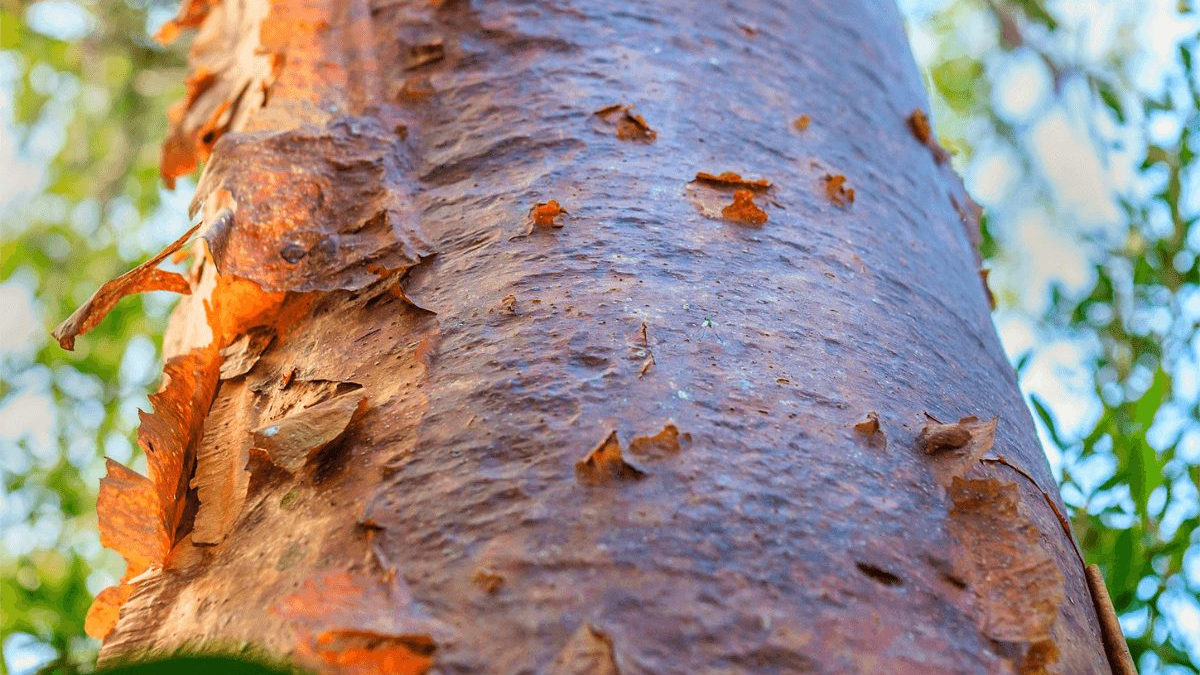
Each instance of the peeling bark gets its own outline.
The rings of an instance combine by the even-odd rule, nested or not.
[[[1036,436],[990,321],[975,248],[977,217],[919,111],[927,106],[893,6],[872,0],[724,4],[638,1],[191,0],[162,37],[197,26],[188,96],[174,114],[162,171],[170,179],[207,160],[194,204],[203,221],[195,269],[166,339],[168,355],[209,354],[193,392],[171,394],[197,413],[167,450],[181,473],[136,479],[117,469],[101,496],[100,524],[140,576],[97,600],[104,656],[206,643],[252,643],[326,673],[1097,673],[1108,669],[1101,632],[1076,551]],[[156,405],[145,426],[160,428],[172,413]],[[961,422],[928,428],[927,413]],[[145,501],[154,518],[128,520]]]
[[[96,326],[121,299],[128,295],[152,291],[171,291],[188,295],[192,290],[186,279],[176,273],[159,269],[158,265],[185,245],[198,227],[194,227],[158,254],[126,273],[104,284],[80,307],[53,331],[53,336],[65,350],[73,350],[76,338],[86,333]]]

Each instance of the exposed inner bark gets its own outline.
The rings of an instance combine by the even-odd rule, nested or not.
[[[104,656],[190,644],[257,644],[326,672],[465,673],[1104,672],[1108,667],[1088,589],[1030,419],[988,317],[967,197],[913,111],[928,108],[894,7],[878,0],[723,3],[668,1],[191,0],[167,33],[198,25],[191,84],[164,153],[164,175],[174,179],[208,158],[196,203],[204,222],[195,273],[166,340],[172,355],[206,349],[226,366],[191,456],[179,455],[191,490],[156,507],[171,512],[170,553],[129,545],[147,573],[108,595],[93,622],[106,638]],[[967,425],[940,424],[934,449],[918,441],[929,415]]]

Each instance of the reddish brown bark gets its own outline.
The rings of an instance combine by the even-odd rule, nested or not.
[[[197,25],[191,84],[164,153],[164,176],[181,176],[211,153],[196,199],[204,223],[192,287],[172,322],[166,350],[221,375],[199,438],[175,440],[191,490],[155,508],[174,513],[169,547],[94,612],[106,656],[186,645],[258,645],[326,672],[451,673],[1097,673],[1109,669],[1093,602],[1033,427],[989,319],[967,198],[914,109],[928,108],[894,7],[878,0],[737,3],[352,0],[192,0],[166,34]],[[108,539],[142,561],[137,522]],[[161,400],[195,395],[172,378]],[[102,494],[119,502],[120,484],[107,482]]]

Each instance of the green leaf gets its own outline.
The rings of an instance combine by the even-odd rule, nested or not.
[[[1126,121],[1123,106],[1117,93],[1110,85],[1105,84],[1101,84],[1098,89],[1099,96],[1104,104],[1111,110],[1118,121],[1122,123]]]
[[[1170,391],[1172,378],[1167,372],[1160,367],[1155,373],[1151,385],[1136,402],[1134,409],[1133,420],[1142,432],[1150,428],[1158,411],[1164,402]]]
[[[1148,522],[1147,505],[1150,494],[1162,483],[1162,467],[1156,452],[1149,444],[1143,440],[1134,443],[1128,455],[1128,470],[1124,476],[1129,482],[1131,494],[1136,504],[1140,516],[1144,524]]]
[[[1045,26],[1052,31],[1058,29],[1058,23],[1045,7],[1041,0],[1013,0],[1013,3],[1022,9],[1027,17],[1032,20]]]
[[[980,62],[968,57],[961,57],[940,63],[931,70],[931,76],[935,85],[947,103],[961,112],[970,110],[978,98],[978,88],[983,68]]]
[[[1030,393],[1029,398],[1030,402],[1034,410],[1046,429],[1054,443],[1060,448],[1065,448],[1067,444],[1065,444],[1060,436],[1052,415],[1048,409],[1035,394]]]

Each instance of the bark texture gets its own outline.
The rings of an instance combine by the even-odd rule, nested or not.
[[[978,270],[976,217],[919,110],[928,107],[894,6],[877,0],[667,1],[190,0],[163,37],[197,26],[188,98],[174,111],[163,166],[169,181],[208,160],[195,203],[203,221],[189,288],[166,339],[174,370],[159,401],[188,401],[214,389],[201,434],[182,423],[142,443],[178,452],[179,473],[147,479],[160,489],[154,523],[136,523],[121,495],[151,503],[155,495],[118,469],[103,487],[106,539],[137,554],[123,585],[99,598],[90,626],[105,638],[104,657],[184,645],[259,646],[333,673],[1101,673],[1109,670],[1082,563],[1013,375],[996,339]]]

